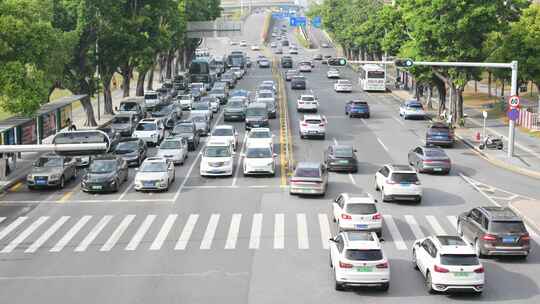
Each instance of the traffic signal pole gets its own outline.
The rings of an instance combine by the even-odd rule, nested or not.
[[[426,66],[458,67],[485,68],[496,68],[511,69],[512,72],[511,77],[511,96],[516,96],[518,87],[518,61],[513,61],[509,63],[494,63],[472,62],[437,62],[417,61],[413,61],[410,59],[397,59],[394,61],[348,61],[349,63],[358,64],[393,64],[399,67]],[[515,121],[511,119],[509,120],[508,141],[508,146],[507,157],[511,159],[514,155],[515,135]]]

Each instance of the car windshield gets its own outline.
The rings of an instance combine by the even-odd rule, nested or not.
[[[136,111],[137,109],[137,103],[125,102],[126,103],[121,103],[119,109],[121,111]]]
[[[115,150],[118,151],[132,151],[136,150],[138,146],[138,142],[136,141],[128,141],[124,142],[121,142],[117,145]]]
[[[372,214],[377,213],[377,209],[375,205],[376,204],[366,203],[354,203],[350,204],[347,204],[345,212],[352,214]]]
[[[115,170],[117,161],[115,160],[95,160],[90,164],[89,171],[91,173],[109,173],[114,171]]]
[[[158,99],[158,94],[145,94],[144,98],[147,99]]]
[[[321,120],[319,119],[306,119],[305,122],[309,124],[321,124]]]
[[[193,116],[192,119],[193,122],[206,122],[206,117],[201,115],[195,115],[197,116]]]
[[[350,85],[351,83],[349,81],[345,80],[343,81],[339,81],[338,84],[343,85]]]
[[[189,95],[180,95],[179,99],[182,100],[190,100],[191,98],[191,96]]]
[[[428,129],[429,134],[430,133],[449,133],[449,131],[450,131],[448,127],[432,127]]]
[[[232,96],[246,96],[249,94],[245,91],[236,90],[232,92],[231,95]]]
[[[155,106],[151,108],[149,108],[149,110],[150,112],[155,115],[156,114],[163,115],[167,114],[171,110],[168,105],[157,105],[159,106]]]
[[[126,124],[130,122],[130,117],[122,116],[121,117],[117,116],[112,119],[112,123],[115,124]]]
[[[159,149],[181,149],[182,147],[181,141],[179,140],[165,140],[167,141],[163,141],[161,145],[160,144]]]
[[[353,102],[352,105],[356,107],[366,107],[368,106],[366,102]]]
[[[230,108],[238,108],[243,107],[244,103],[242,101],[238,101],[237,100],[229,102],[227,107]]]
[[[163,172],[167,171],[167,164],[164,162],[143,162],[143,163],[140,169],[140,172]]]
[[[224,94],[224,89],[214,89],[209,93],[212,94]]]
[[[295,176],[299,177],[318,178],[320,177],[320,170],[317,168],[297,168],[295,174]]]
[[[441,254],[440,256],[440,260],[442,265],[468,266],[479,265],[479,261],[477,256],[474,254]]]
[[[208,103],[198,102],[192,104],[192,110],[207,110],[209,109],[209,105]]]
[[[154,123],[139,123],[136,128],[137,131],[152,131],[156,130],[156,124]]]
[[[202,90],[204,88],[204,84],[192,84],[191,87],[192,90]]]
[[[303,101],[313,101],[316,99],[312,96],[302,96],[301,99]]]
[[[177,134],[180,133],[192,133],[193,131],[193,127],[192,125],[180,124],[181,125],[176,125],[173,130],[173,133]]]
[[[361,250],[363,249],[347,249],[345,253],[345,257],[349,260],[356,261],[377,261],[382,259],[383,257],[381,250],[377,249]]]
[[[446,153],[442,150],[434,149],[432,150],[425,150],[425,155],[428,157],[447,157]]]
[[[62,158],[56,157],[46,158],[48,157],[42,157],[38,159],[35,164],[36,167],[49,167],[47,168],[56,167],[62,167],[62,162],[63,164]]]
[[[406,106],[409,108],[414,109],[422,109],[422,105],[420,104],[410,104]]]
[[[492,221],[490,224],[489,231],[493,233],[502,233],[500,234],[509,233],[522,233],[526,232],[526,229],[522,221]]]
[[[352,147],[337,147],[336,149],[335,147],[334,155],[337,157],[344,157],[344,158],[353,156],[353,151]]]
[[[203,154],[207,157],[228,157],[230,156],[230,152],[229,147],[225,146],[208,146],[207,148],[206,146],[205,154]]]
[[[248,108],[246,112],[246,115],[249,116],[263,116],[267,114],[267,110],[264,108]]]
[[[418,178],[416,174],[417,173],[393,173],[392,176],[391,180],[397,183],[413,183],[418,182]]]
[[[295,75],[299,73],[298,72],[297,70],[291,70],[287,71],[287,74],[291,75]]]
[[[267,131],[257,131],[255,132],[250,132],[249,134],[249,138],[271,138],[271,133]]]
[[[212,136],[233,136],[234,134],[232,129],[226,128],[217,128],[212,132]]]
[[[261,92],[263,93],[259,93],[258,97],[261,98],[272,98],[273,96],[273,94],[269,92]]]
[[[248,148],[246,152],[246,157],[249,158],[271,158],[272,156],[272,152],[270,148]]]

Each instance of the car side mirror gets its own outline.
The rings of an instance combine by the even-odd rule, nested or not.
[[[329,241],[332,242],[336,243],[336,240],[334,238],[330,238]]]
[[[383,238],[379,238],[379,242],[382,243],[386,242],[385,241],[385,239]]]

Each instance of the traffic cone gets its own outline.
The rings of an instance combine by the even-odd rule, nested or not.
[[[475,137],[476,141],[480,141],[481,140],[481,136],[479,131],[477,131],[475,135]]]

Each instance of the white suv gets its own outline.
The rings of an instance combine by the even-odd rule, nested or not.
[[[413,200],[419,203],[421,202],[423,191],[421,184],[415,169],[408,165],[392,165],[388,164],[376,172],[375,177],[375,190],[381,192],[382,201],[397,200]]]
[[[425,284],[426,288],[429,293],[452,291],[470,291],[478,294],[482,293],[485,284],[484,269],[477,256],[475,250],[466,243],[463,239],[458,236],[438,235],[424,238],[415,241],[412,251],[412,262],[415,268],[421,272],[425,279]]]
[[[306,94],[302,94],[298,100],[297,101],[297,105],[296,107],[298,112],[305,111],[311,111],[316,112],[318,111],[319,103],[318,99],[313,95]]]
[[[139,138],[143,139],[146,143],[155,146],[161,142],[164,137],[165,133],[165,128],[161,119],[155,118],[146,118],[139,121],[131,137]]]
[[[316,114],[312,115],[304,115],[300,121],[300,125],[299,132],[302,139],[307,137],[314,136],[318,137],[325,138],[327,121],[325,116]]]
[[[352,83],[348,80],[342,79],[335,81],[334,88],[335,92],[352,92]]]
[[[377,235],[373,232],[357,231],[351,231],[340,233],[330,241],[330,267],[334,269],[335,287],[336,290],[343,290],[347,286],[377,286],[384,291],[388,290],[390,282],[390,266]]]
[[[382,215],[378,210],[376,204],[377,200],[373,199],[368,193],[350,195],[349,193],[341,193],[333,202],[332,206],[333,212],[333,221],[336,222],[338,230],[351,230],[374,231],[380,237],[382,230]]]
[[[202,156],[200,164],[200,176],[233,176],[233,158],[235,153],[229,141],[217,140],[210,140],[207,145],[202,152],[201,151]]]
[[[267,145],[274,146],[274,136],[270,130],[269,128],[251,128],[251,129],[248,134],[248,136],[246,142],[246,146],[257,143],[263,143]]]
[[[244,157],[243,172],[244,176],[255,174],[269,174],[274,177],[276,170],[275,159],[277,155],[274,152],[272,146],[264,143],[254,143],[247,145]]]

